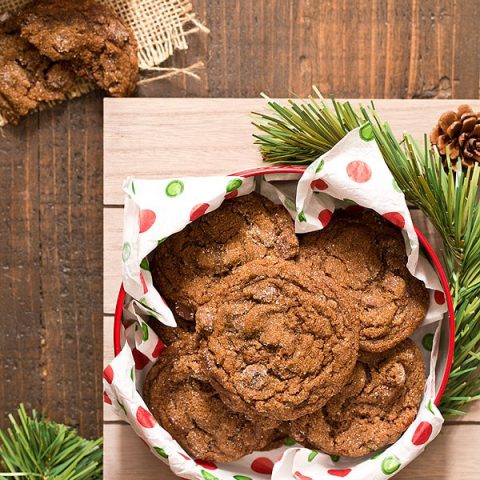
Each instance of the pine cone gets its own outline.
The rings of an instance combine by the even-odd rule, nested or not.
[[[460,105],[456,112],[452,111],[448,111],[442,114],[437,125],[432,131],[430,135],[430,140],[432,144],[437,146],[445,167],[447,164],[446,159],[447,147],[454,169],[456,169],[456,160],[460,157],[462,164],[464,168],[472,167],[476,162],[480,164],[480,112],[475,113],[469,105]]]

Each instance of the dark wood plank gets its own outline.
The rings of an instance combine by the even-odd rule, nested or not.
[[[94,94],[83,99],[60,105],[49,111],[42,112],[39,131],[40,205],[40,232],[41,236],[40,271],[42,282],[42,305],[41,314],[45,330],[43,359],[47,373],[44,379],[42,400],[50,416],[72,425],[78,425],[82,433],[88,436],[100,435],[101,411],[102,313],[102,200],[102,178],[103,172],[101,95]]]
[[[359,0],[355,2],[327,2],[320,0],[192,0],[198,16],[212,30],[208,38],[203,35],[191,37],[189,52],[178,52],[168,64],[183,66],[202,60],[207,63],[200,82],[180,77],[140,88],[140,95],[166,96],[257,97],[262,90],[274,97],[293,95],[306,96],[314,83],[327,95],[333,94],[339,97],[380,98],[479,98],[480,41],[477,32],[480,4],[475,1],[423,0]]]
[[[7,424],[6,415],[15,410],[21,400],[28,408],[41,406],[41,389],[43,368],[41,364],[41,342],[42,324],[40,315],[39,238],[39,209],[38,166],[37,159],[38,141],[36,128],[38,119],[34,114],[16,128],[8,127],[0,131],[0,309],[0,427]]]

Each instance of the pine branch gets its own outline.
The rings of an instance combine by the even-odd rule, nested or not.
[[[28,416],[24,406],[20,405],[17,416],[18,420],[9,414],[11,426],[6,432],[0,431],[0,480],[6,480],[12,478],[28,480],[99,480],[103,478],[102,453],[102,439],[91,441],[78,436],[75,430],[67,426],[48,421],[44,416],[39,416],[35,410]]]
[[[373,106],[355,111],[348,102],[340,103],[333,98],[331,108],[315,89],[320,101],[310,98],[310,103],[298,104],[290,100],[287,108],[270,100],[268,105],[275,115],[255,114],[260,120],[254,124],[264,133],[254,135],[266,162],[309,164],[330,149],[351,130],[366,123],[370,125],[382,154],[396,181],[408,200],[422,210],[440,234],[444,244],[443,255],[454,304],[456,317],[454,362],[448,384],[440,406],[444,414],[463,415],[466,404],[480,398],[480,278],[480,208],[478,204],[478,183],[480,176],[480,167],[476,166],[465,173],[458,167],[458,173],[454,172],[449,160],[446,172],[437,151],[431,148],[426,136],[422,149],[409,134],[404,136],[400,145],[387,123],[381,121]]]

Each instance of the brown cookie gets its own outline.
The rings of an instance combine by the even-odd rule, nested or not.
[[[419,349],[411,340],[407,339],[393,349],[380,353],[362,353],[348,384],[320,410],[291,423],[291,435],[299,442],[333,455],[356,457],[366,455],[395,442],[415,419],[423,395],[425,382],[425,368]]]
[[[162,341],[167,346],[172,344],[179,340],[191,335],[195,332],[195,324],[192,322],[186,321],[176,316],[175,317],[177,325],[176,327],[172,327],[165,325],[155,318],[151,317],[147,320],[148,324]]]
[[[171,236],[156,249],[152,267],[153,280],[156,287],[168,300],[177,314],[187,320],[193,320],[196,309],[210,299],[212,289],[219,280],[229,274],[237,267],[251,260],[267,257],[293,258],[298,252],[298,241],[294,231],[293,221],[284,207],[275,205],[265,197],[253,193],[249,195],[226,201],[216,210],[203,216],[198,220],[190,224],[183,230]]]
[[[16,17],[22,37],[37,48],[41,54],[56,62],[60,61],[68,62],[73,71],[79,76],[86,77],[113,96],[128,96],[134,91],[138,78],[137,44],[131,29],[120,19],[112,9],[93,0],[79,0],[72,2],[61,0],[37,0],[26,5]]]
[[[144,398],[151,411],[159,422],[187,452],[197,458],[214,462],[227,462],[234,461],[256,450],[260,450],[279,438],[271,420],[258,418],[254,421],[248,420],[242,415],[233,412],[226,407],[212,387],[205,381],[198,355],[198,349],[193,335],[169,346],[162,354],[147,376],[144,387]]]
[[[17,124],[20,118],[36,108],[44,102],[63,100],[66,92],[73,83],[74,76],[70,69],[63,63],[53,63],[47,57],[40,55],[37,49],[21,38],[11,23],[7,23],[0,26],[0,111],[9,123]]]
[[[204,352],[208,376],[213,387],[219,392],[223,401],[232,409],[250,415],[259,414],[280,420],[291,420],[316,410],[343,387],[349,377],[357,360],[358,340],[358,323],[354,316],[348,315],[341,303],[341,293],[325,287],[319,282],[313,287],[311,280],[294,262],[277,259],[262,259],[247,263],[219,284],[211,301],[199,308],[196,315],[197,331],[206,341]]]
[[[337,212],[327,227],[323,230],[302,235],[300,241],[299,264],[310,272],[314,278],[326,276],[330,281],[346,289],[351,300],[349,304],[352,309],[357,309],[360,320],[360,349],[367,351],[383,351],[393,347],[412,334],[426,316],[429,300],[428,293],[423,283],[411,275],[406,266],[407,260],[404,241],[400,230],[371,210],[365,210],[360,213]]]

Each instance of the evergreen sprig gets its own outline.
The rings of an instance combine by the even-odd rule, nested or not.
[[[422,148],[410,135],[405,134],[401,142],[396,139],[388,124],[380,119],[373,106],[355,111],[349,102],[341,103],[332,98],[332,108],[324,101],[317,89],[318,101],[310,97],[310,102],[300,104],[289,100],[289,106],[283,106],[273,101],[267,102],[274,115],[254,113],[260,120],[255,124],[263,133],[254,135],[262,153],[264,160],[271,163],[308,164],[330,149],[350,130],[369,122],[384,159],[407,200],[422,210],[440,234],[444,243],[443,258],[455,309],[455,343],[454,360],[446,390],[442,398],[440,409],[444,414],[465,415],[465,405],[480,398],[480,210],[478,203],[478,183],[480,175],[480,167],[476,166],[464,173],[461,168],[455,173],[449,161],[445,170],[437,150],[431,147],[426,137]]]
[[[17,415],[18,421],[13,415],[9,415],[11,426],[6,432],[0,431],[0,480],[6,480],[12,478],[24,480],[98,480],[103,478],[103,462],[102,439],[94,440],[88,440],[80,437],[74,429],[48,420],[33,409],[32,415],[28,416],[24,406],[20,405]]]

